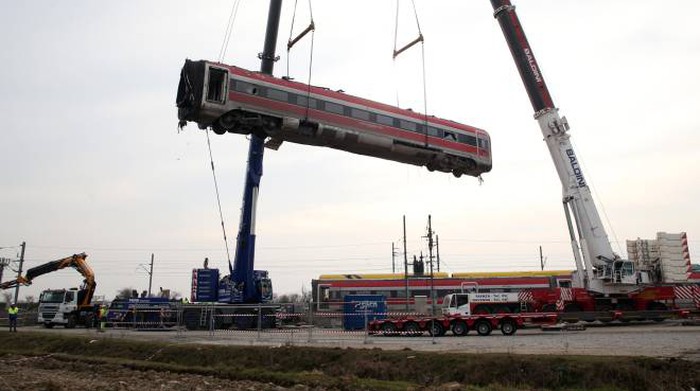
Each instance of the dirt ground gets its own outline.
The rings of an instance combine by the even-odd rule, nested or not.
[[[34,357],[12,356],[0,357],[0,367],[2,371],[0,390],[5,391],[71,391],[75,390],[96,391],[108,390],[129,391],[155,390],[182,391],[209,391],[228,390],[241,391],[320,390],[302,385],[289,388],[251,381],[235,381],[219,379],[209,376],[203,376],[192,374],[181,374],[150,370],[146,371],[130,369],[121,365],[100,363],[96,364],[74,361],[58,360],[50,355]]]

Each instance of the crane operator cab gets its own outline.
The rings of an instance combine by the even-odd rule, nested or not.
[[[647,273],[641,271],[637,271],[633,261],[618,259],[609,262],[600,269],[597,270],[600,278],[616,284],[626,284],[635,285],[644,282],[648,282],[649,279]]]

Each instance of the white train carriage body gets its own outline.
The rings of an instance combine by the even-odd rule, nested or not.
[[[219,63],[187,60],[182,70],[177,98],[178,116],[182,126],[188,121],[196,122],[201,129],[211,127],[218,135],[227,132],[246,134],[254,133],[271,138],[269,144],[278,146],[281,141],[329,147],[354,153],[422,166],[432,170],[451,172],[456,176],[466,175],[477,176],[492,169],[491,142],[487,132],[477,128],[341,93]]]

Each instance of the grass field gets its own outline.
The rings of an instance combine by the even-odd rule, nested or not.
[[[416,389],[485,390],[689,390],[700,390],[700,363],[687,360],[591,356],[535,356],[531,355],[430,353],[407,350],[397,351],[384,351],[377,349],[348,349],[332,348],[220,346],[138,341],[106,337],[71,337],[29,332],[12,333],[4,332],[0,334],[0,358],[3,363],[22,363],[22,371],[35,369],[45,376],[53,370],[64,372],[49,383],[37,383],[24,389],[21,383],[27,372],[15,382],[13,390],[69,390],[79,386],[74,383],[83,376],[115,376],[115,372],[126,371],[118,382],[125,387],[103,389],[148,389],[148,380],[135,375],[147,372],[162,380],[172,376],[178,376],[170,389],[200,389],[185,382],[188,376],[209,379],[231,385],[242,382],[273,386],[277,389],[397,390]],[[255,389],[263,387],[247,385],[239,389]],[[90,389],[101,389],[93,384]]]

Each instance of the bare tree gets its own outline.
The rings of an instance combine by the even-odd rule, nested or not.
[[[34,303],[36,299],[34,295],[26,295],[25,298],[25,302],[30,304]]]
[[[9,305],[12,301],[13,295],[14,294],[9,291],[3,291],[2,294],[2,296],[6,305]]]

